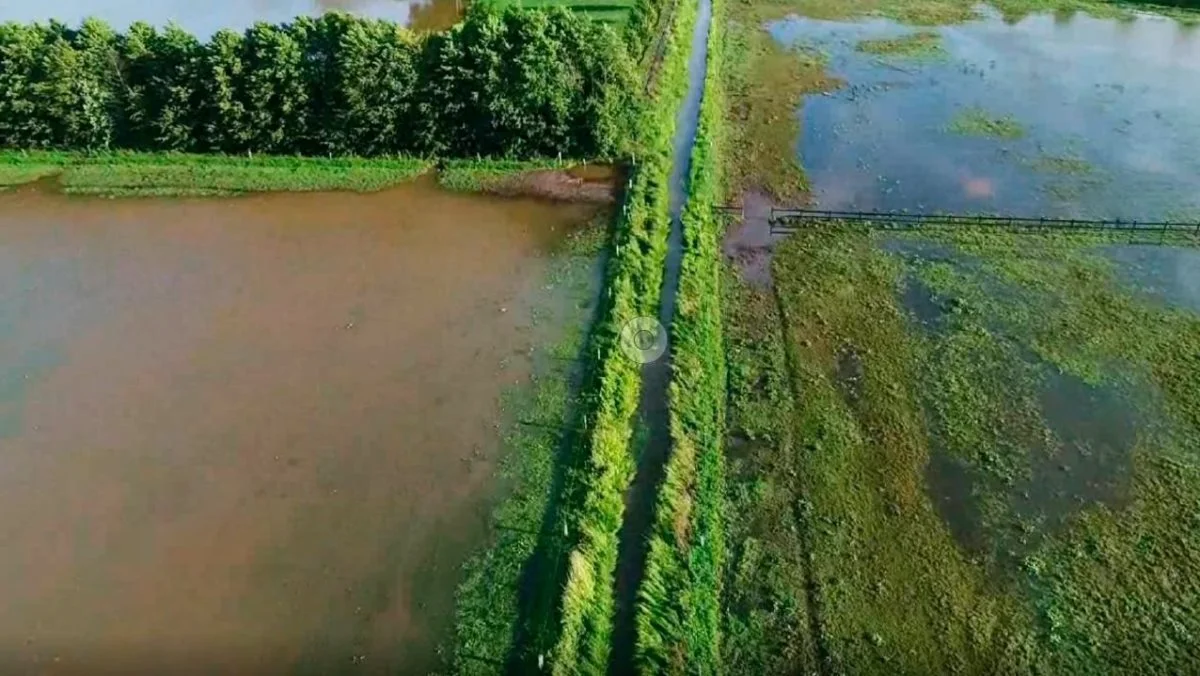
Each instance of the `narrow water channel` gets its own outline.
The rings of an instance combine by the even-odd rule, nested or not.
[[[461,564],[487,537],[486,518],[499,490],[495,479],[501,394],[528,375],[530,347],[553,337],[537,309],[556,300],[542,276],[567,232],[589,219],[591,208],[450,194],[423,182],[376,194],[265,195],[229,200],[109,200],[70,198],[27,188],[0,195],[0,543],[0,673],[427,673],[439,668],[438,643],[448,640]]]
[[[663,356],[643,366],[638,419],[644,432],[645,442],[640,451],[635,479],[626,497],[626,509],[619,540],[614,641],[609,671],[613,674],[632,674],[634,645],[636,640],[635,611],[637,591],[643,576],[648,546],[648,535],[653,519],[656,496],[663,477],[671,443],[669,425],[668,390],[672,371],[669,346]],[[706,76],[708,36],[711,20],[711,0],[698,0],[698,11],[690,48],[688,67],[688,88],[683,104],[677,112],[669,190],[670,233],[658,319],[661,324],[669,329],[674,314],[683,250],[682,213],[687,197],[691,157],[697,129]]]

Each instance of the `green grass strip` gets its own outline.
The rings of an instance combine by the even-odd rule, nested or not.
[[[721,154],[724,146],[723,33],[723,0],[715,0],[708,40],[708,59],[704,93],[689,177],[689,198],[682,216],[684,246],[677,309],[672,325],[672,380],[669,397],[672,450],[658,497],[644,580],[639,588],[635,661],[641,673],[721,673],[721,582],[724,554],[723,503],[726,372],[721,303],[722,269],[720,247],[722,224],[714,211],[723,193]]]
[[[624,495],[635,473],[635,460],[630,446],[633,420],[639,397],[641,364],[622,353],[617,342],[621,327],[639,316],[653,316],[660,294],[669,225],[667,189],[676,112],[685,94],[688,50],[696,16],[695,3],[680,3],[665,52],[659,88],[646,112],[642,157],[634,169],[620,225],[607,288],[612,302],[607,320],[597,334],[596,349],[598,368],[597,407],[588,424],[586,460],[574,481],[580,499],[565,522],[573,544],[567,558],[568,572],[561,603],[561,630],[549,657],[553,674],[604,674],[607,668],[613,630],[614,578],[617,561],[618,535],[624,512]]]
[[[438,182],[442,187],[452,190],[468,192],[483,192],[493,189],[503,182],[526,172],[569,168],[584,163],[580,161],[550,159],[522,160],[467,159],[469,160],[447,160],[441,165],[438,175]]]
[[[278,156],[236,156],[123,152],[96,154],[44,151],[0,152],[0,185],[16,185],[55,175],[64,192],[110,196],[173,196],[226,195],[257,192],[280,192],[341,190],[363,192],[377,191],[412,179],[428,170],[432,163],[421,158],[321,158]]]

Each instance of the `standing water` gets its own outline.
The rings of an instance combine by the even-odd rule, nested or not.
[[[849,23],[793,18],[772,24],[771,33],[783,43],[824,52],[830,72],[848,83],[840,89],[808,96],[803,105],[799,155],[820,206],[828,209],[990,212],[1033,217],[1065,216],[1146,220],[1200,218],[1200,86],[1200,30],[1159,17],[1143,16],[1126,21],[1096,19],[1087,15],[1032,15],[1011,25],[992,12],[980,20],[933,29],[934,47],[915,57],[874,53],[867,41],[902,38],[927,31],[880,19]],[[1003,122],[990,130],[980,123],[985,119]]]
[[[486,536],[485,518],[493,499],[500,392],[524,379],[531,345],[548,329],[534,326],[532,308],[544,302],[547,256],[590,210],[449,194],[421,183],[371,195],[333,194],[273,195],[218,201],[68,199],[31,189],[0,195],[0,542],[0,672],[107,673],[335,673],[343,670],[423,674],[437,667],[436,645],[448,637],[461,562]]]
[[[241,30],[258,21],[277,23],[290,21],[298,16],[317,16],[328,11],[345,11],[362,16],[392,20],[418,30],[439,30],[454,25],[462,15],[467,0],[209,0],[203,3],[192,0],[162,0],[152,3],[122,0],[10,0],[0,7],[0,22],[12,20],[20,22],[58,20],[74,26],[87,17],[98,17],[122,31],[135,21],[144,21],[157,26],[164,26],[169,22],[175,22],[188,31],[206,37],[223,28]]]

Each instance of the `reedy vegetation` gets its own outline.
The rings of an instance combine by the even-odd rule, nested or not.
[[[676,313],[672,323],[672,380],[668,396],[672,447],[658,499],[644,577],[639,588],[635,656],[637,667],[642,673],[721,673],[721,578],[724,556],[723,518],[726,369],[721,310],[722,260],[720,246],[723,225],[713,208],[721,202],[724,189],[721,157],[724,149],[724,0],[714,0],[712,21],[708,36],[708,58],[703,99],[689,176],[689,197],[682,216],[684,247]]]
[[[99,151],[118,149],[201,153],[390,156],[612,157],[621,152],[629,124],[634,73],[627,51],[613,29],[560,8],[541,11],[494,8],[482,2],[458,25],[443,33],[415,34],[393,23],[336,13],[275,25],[257,23],[241,34],[222,29],[205,42],[175,26],[160,30],[142,22],[119,34],[99,20],[88,19],[76,30],[61,24],[0,24],[0,148]]]
[[[660,81],[639,127],[645,135],[640,141],[639,162],[634,166],[616,236],[607,287],[609,307],[597,329],[594,347],[596,362],[595,410],[585,419],[584,460],[568,477],[563,517],[571,544],[567,560],[567,576],[560,606],[560,634],[549,657],[554,674],[600,674],[606,671],[611,645],[614,603],[613,592],[620,527],[624,510],[624,495],[634,475],[635,463],[631,448],[632,426],[640,391],[640,364],[623,354],[618,345],[620,328],[638,316],[653,316],[658,304],[669,230],[668,187],[676,111],[685,93],[688,50],[696,16],[695,3],[686,1],[678,3],[664,52]]]

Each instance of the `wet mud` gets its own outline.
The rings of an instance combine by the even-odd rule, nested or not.
[[[445,193],[426,181],[375,194],[262,195],[229,200],[107,200],[68,198],[29,187],[0,195],[0,541],[0,673],[426,673],[439,667],[437,645],[448,638],[461,562],[486,539],[486,519],[494,500],[500,394],[527,376],[531,341],[544,339],[548,326],[535,326],[535,308],[549,291],[540,276],[566,233],[587,221],[596,208]]]

